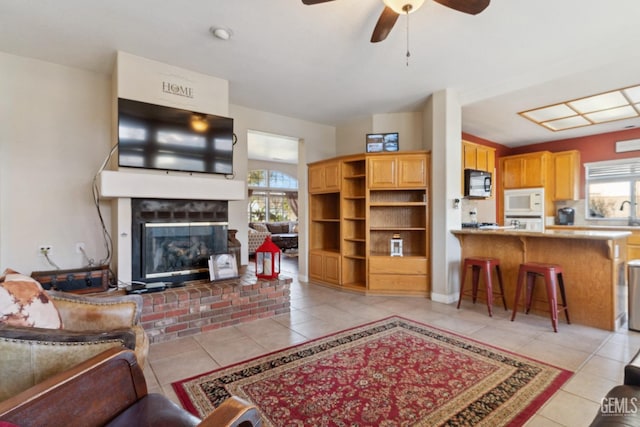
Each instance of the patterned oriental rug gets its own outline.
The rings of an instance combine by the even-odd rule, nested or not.
[[[253,402],[260,409],[265,426],[424,426],[453,425],[515,426],[524,424],[573,373],[562,369],[419,323],[398,317],[392,317],[347,330],[172,384],[183,406],[194,414],[204,417],[232,394]]]

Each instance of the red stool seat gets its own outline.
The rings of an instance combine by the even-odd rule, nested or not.
[[[526,278],[526,292],[525,313],[528,314],[531,308],[533,291],[536,283],[536,278],[541,275],[544,279],[547,297],[552,324],[555,333],[557,332],[558,316],[558,311],[564,311],[568,325],[570,323],[563,279],[563,271],[561,266],[554,264],[548,264],[529,262],[520,265],[513,309],[511,320],[515,319],[518,304],[523,286]],[[557,293],[556,288],[559,289],[562,302],[562,307],[558,309]]]
[[[480,276],[480,272],[482,271],[486,288],[487,300],[487,304],[489,316],[492,316],[493,297],[494,295],[491,270],[495,268],[499,286],[499,295],[502,299],[505,310],[507,310],[506,300],[504,296],[503,283],[499,260],[494,258],[476,257],[469,257],[464,259],[460,287],[460,295],[457,307],[459,309],[461,304],[462,298],[465,293],[464,288],[467,270],[470,266],[472,269],[472,289],[471,294],[473,303],[475,304],[477,297],[478,288]]]

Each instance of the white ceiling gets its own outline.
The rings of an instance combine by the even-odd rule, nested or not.
[[[340,0],[307,7],[299,0],[28,0],[1,0],[0,5],[0,51],[110,74],[117,49],[229,80],[231,103],[315,122],[336,125],[373,114],[416,110],[432,92],[448,88],[458,91],[463,108],[463,131],[509,146],[513,146],[606,132],[640,125],[640,118],[569,131],[550,132],[518,116],[516,112],[613,89],[640,83],[640,58],[638,25],[640,0],[494,0],[482,14],[473,16],[456,12],[429,0],[410,17],[410,64],[405,66],[406,20],[401,16],[389,37],[378,45],[368,42],[383,5],[382,0]],[[227,43],[211,37],[210,26],[224,26],[233,30],[233,37]]]

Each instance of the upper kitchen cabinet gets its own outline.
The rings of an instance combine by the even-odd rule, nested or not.
[[[463,148],[462,146],[463,158],[463,169],[474,169],[493,173],[495,168],[495,149],[493,148],[462,140]]]
[[[576,150],[558,152],[552,154],[553,166],[553,201],[572,200],[578,200],[579,196],[580,152]]]
[[[545,187],[549,181],[549,165],[551,153],[546,151],[503,157],[500,160],[503,189]]]
[[[368,156],[368,170],[367,172],[369,188],[376,189],[403,188],[422,188],[427,186],[428,181],[427,174],[428,169],[427,154],[400,154],[394,155],[384,154],[382,155],[374,155]]]
[[[341,164],[337,161],[329,161],[322,163],[318,163],[309,166],[308,175],[309,180],[308,185],[310,193],[319,193],[338,192],[340,191],[341,177]]]

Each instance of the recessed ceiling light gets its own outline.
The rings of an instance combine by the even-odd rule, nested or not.
[[[210,32],[217,38],[225,41],[230,39],[233,34],[233,33],[230,29],[226,28],[218,27],[210,27]]]
[[[553,131],[557,131],[625,119],[640,117],[640,84],[632,87],[623,88],[568,101],[520,112],[518,114],[539,125]]]

